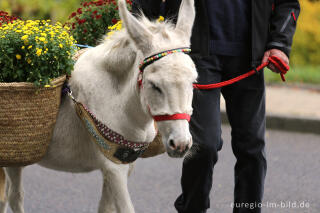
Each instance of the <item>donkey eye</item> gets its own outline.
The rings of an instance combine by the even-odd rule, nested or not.
[[[153,83],[151,82],[150,82],[152,89],[156,91],[161,94],[163,93],[161,89]]]

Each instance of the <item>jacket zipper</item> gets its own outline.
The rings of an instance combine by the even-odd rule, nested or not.
[[[287,18],[282,26],[280,31],[281,33],[284,32],[284,31],[289,23],[292,15],[294,20],[295,20],[294,9],[292,9],[287,17]]]

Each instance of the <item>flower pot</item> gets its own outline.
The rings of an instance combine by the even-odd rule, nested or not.
[[[48,88],[37,88],[31,83],[27,83],[23,82],[19,83],[0,83],[0,167],[15,166],[25,166],[40,161],[42,157],[46,154],[47,149],[52,137],[54,126],[55,125],[60,103],[62,85],[67,77],[62,76],[51,81],[52,86]]]

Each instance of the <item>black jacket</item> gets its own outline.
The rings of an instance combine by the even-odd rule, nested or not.
[[[293,37],[296,27],[296,22],[300,12],[300,5],[298,0],[252,0],[252,28],[251,32],[252,48],[252,66],[254,67],[261,63],[265,51],[274,48],[282,50],[289,57]],[[209,49],[210,33],[208,15],[207,16],[206,0],[195,0],[196,16],[191,40],[192,56],[195,58],[209,55]],[[160,14],[160,7],[162,0],[133,0],[132,11],[137,15],[141,9],[149,19],[157,19]],[[165,18],[170,18],[176,20],[181,0],[167,0],[166,2],[165,15],[164,13]]]

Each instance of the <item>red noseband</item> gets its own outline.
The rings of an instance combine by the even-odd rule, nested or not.
[[[169,115],[165,115],[153,116],[154,120],[158,122],[160,121],[173,120],[187,120],[189,123],[190,119],[190,115],[186,113],[179,113],[177,114]]]

